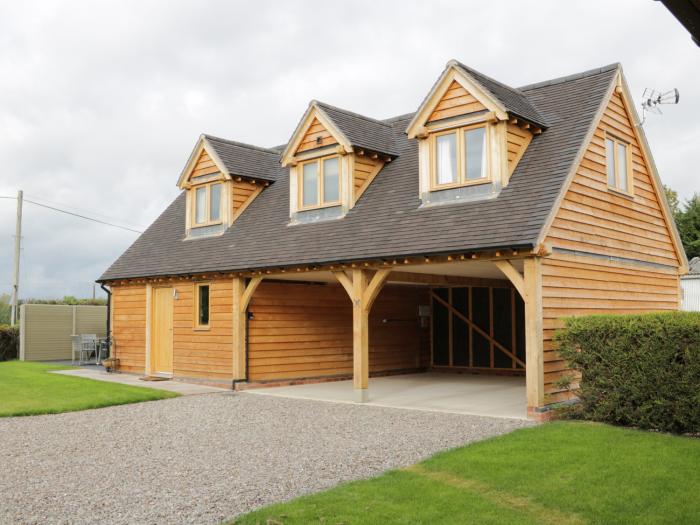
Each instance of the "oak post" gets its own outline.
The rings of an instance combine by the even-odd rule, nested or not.
[[[247,312],[248,306],[256,289],[262,280],[263,276],[255,276],[247,284],[245,278],[241,277],[233,277],[233,295],[232,316],[233,346],[232,350],[233,356],[232,378],[234,382],[239,381],[245,381],[247,378],[247,350],[246,346],[247,334]]]
[[[369,330],[369,311],[365,307],[363,296],[367,286],[367,275],[365,271],[360,269],[354,269],[352,273],[353,295],[351,298],[353,305],[353,384],[356,402],[367,402],[368,398],[369,354],[368,356]]]
[[[542,288],[541,259],[537,257],[524,259],[524,281],[526,294],[524,298],[525,306],[526,369],[526,384],[528,408],[536,408],[544,405],[543,338],[544,334],[543,327]]]
[[[235,277],[233,280],[233,305],[232,312],[233,318],[232,322],[233,338],[233,380],[238,381],[245,380],[246,376],[246,357],[245,352],[246,330],[246,314],[245,309],[241,309],[243,295],[246,287],[245,279],[241,277]]]

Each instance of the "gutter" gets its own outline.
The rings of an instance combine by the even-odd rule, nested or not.
[[[111,307],[112,293],[110,289],[105,287],[104,283],[100,281],[100,287],[107,295],[107,307],[106,330],[106,334],[109,340],[111,347]]]

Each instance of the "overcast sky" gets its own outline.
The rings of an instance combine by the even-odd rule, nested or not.
[[[62,206],[140,229],[147,227],[177,194],[176,180],[201,132],[268,147],[286,142],[311,99],[317,99],[381,119],[415,110],[449,59],[455,58],[510,85],[517,86],[621,61],[637,103],[645,87],[681,90],[680,106],[665,106],[663,116],[649,116],[645,128],[663,181],[686,198],[699,189],[697,164],[700,133],[700,52],[684,29],[660,3],[652,0],[620,1],[384,1],[320,2],[94,1],[0,2],[0,196],[14,195],[21,188],[29,199]],[[20,297],[90,296],[93,282],[137,237],[133,233],[62,215],[25,203]],[[0,293],[11,290],[15,201],[0,198]]]

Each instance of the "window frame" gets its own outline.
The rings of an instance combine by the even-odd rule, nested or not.
[[[605,163],[605,174],[606,184],[609,190],[632,198],[634,194],[634,176],[632,162],[631,143],[605,130],[603,144]],[[627,184],[627,188],[623,189],[620,184],[620,175],[618,148],[620,144],[625,147],[625,153],[626,171],[625,175]],[[609,162],[607,148],[607,140],[611,140],[613,144],[613,166],[615,185],[611,186],[608,179],[608,172]]]
[[[198,282],[194,284],[194,330],[202,331],[203,330],[211,330],[211,283],[207,281],[208,282]],[[199,315],[200,305],[200,289],[207,286],[208,290],[208,314],[207,316],[208,324],[201,324]]]
[[[476,124],[443,130],[436,132],[430,134],[430,164],[431,168],[430,179],[430,191],[437,191],[447,189],[491,183],[492,181],[490,151],[490,140],[489,125],[482,123],[476,123]],[[485,136],[485,146],[484,157],[486,177],[470,180],[466,178],[467,172],[467,167],[465,145],[464,145],[466,131],[483,128]],[[438,170],[437,137],[450,134],[456,134],[457,181],[443,184],[438,183]]]
[[[297,210],[304,211],[338,206],[342,204],[342,156],[337,154],[312,159],[305,161],[299,163],[297,167],[297,183],[298,189],[297,194]],[[324,191],[324,162],[333,159],[338,159],[338,200],[325,202],[323,199]],[[304,206],[304,181],[303,176],[304,170],[304,166],[313,163],[317,164],[317,188],[316,203],[311,205]]]
[[[198,228],[222,224],[224,220],[224,203],[225,199],[224,194],[224,181],[218,180],[196,185],[191,188],[191,216],[190,220],[191,228]],[[217,184],[220,184],[220,198],[219,219],[215,220],[211,220],[211,187]],[[205,189],[205,221],[201,223],[196,223],[197,213],[197,189]]]

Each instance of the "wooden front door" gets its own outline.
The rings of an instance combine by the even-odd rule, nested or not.
[[[153,310],[151,332],[152,332],[151,359],[152,366],[151,370],[153,374],[160,374],[171,375],[173,371],[173,288],[154,288],[153,295]]]

